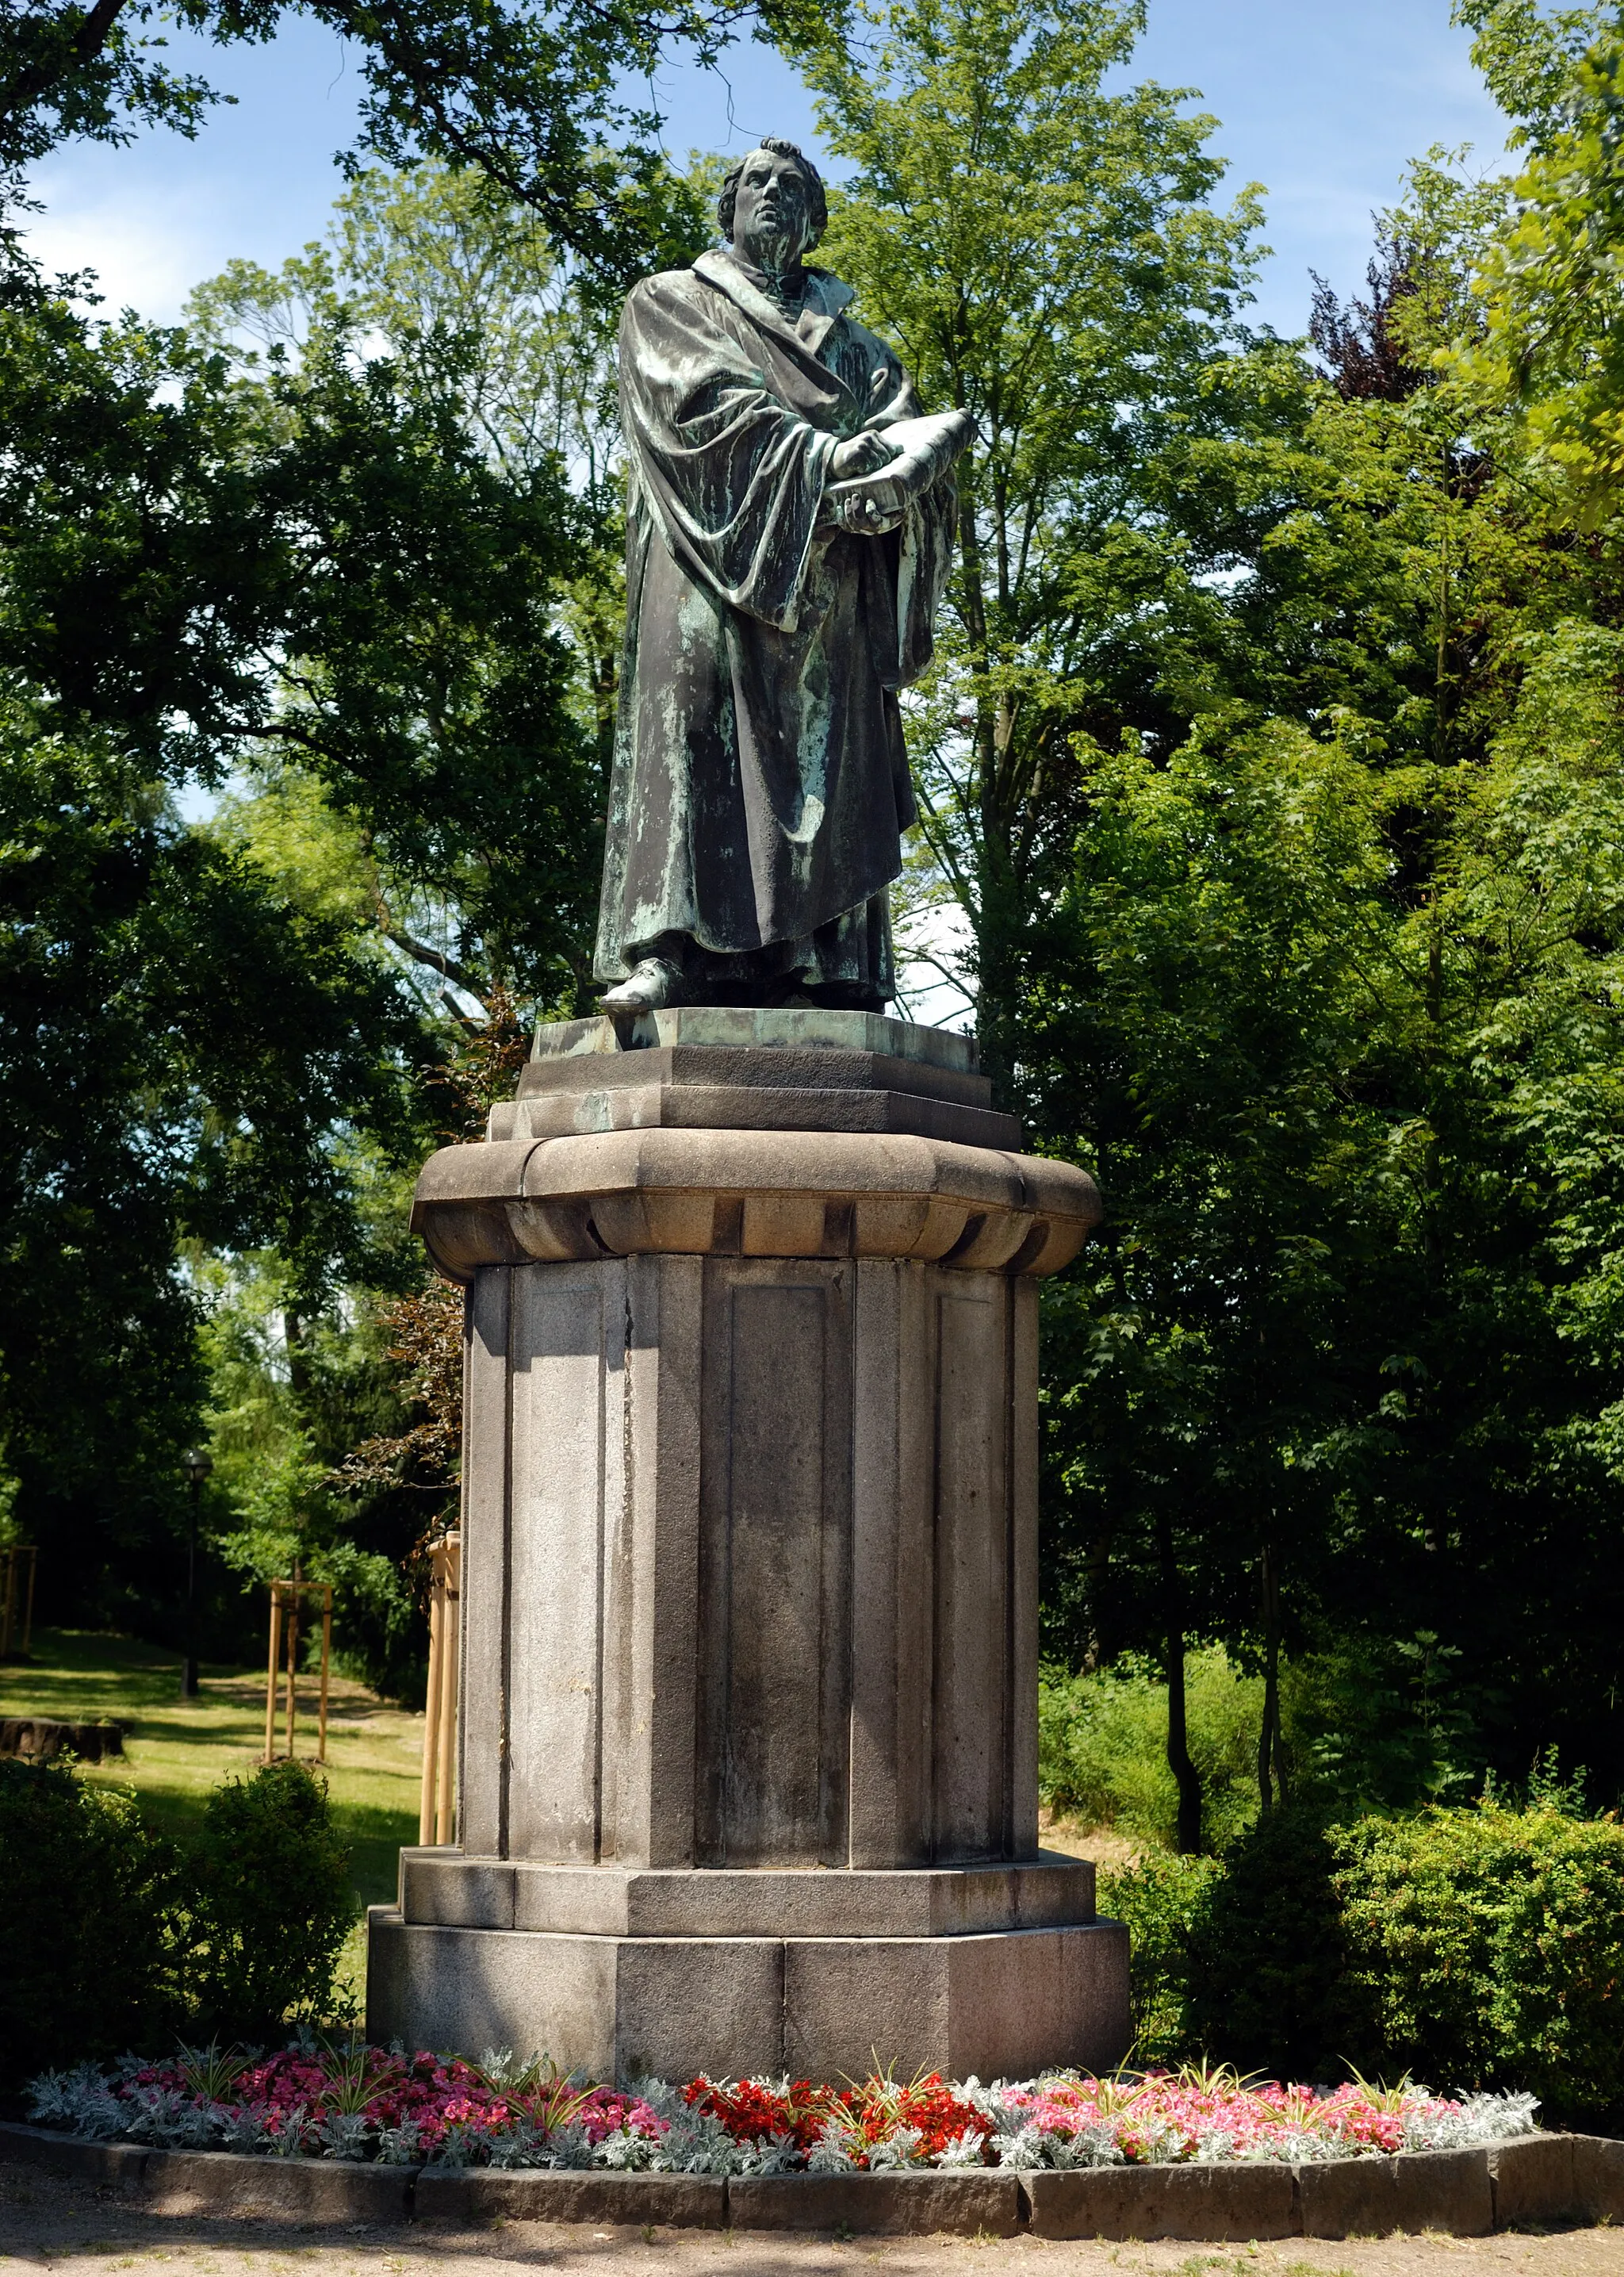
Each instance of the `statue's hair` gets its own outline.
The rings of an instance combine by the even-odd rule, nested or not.
[[[779,137],[765,136],[727,172],[718,197],[717,213],[722,237],[732,241],[737,187],[745,164],[756,148],[794,158],[809,187],[809,218],[813,233],[811,242],[814,246],[824,233],[828,220],[827,202],[823,181],[816,165],[795,143]]]

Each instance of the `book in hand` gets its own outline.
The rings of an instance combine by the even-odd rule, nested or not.
[[[826,501],[846,528],[893,526],[910,500],[924,492],[952,466],[971,438],[975,428],[968,413],[956,410],[902,419],[875,430],[897,453],[886,465],[869,474],[829,485]]]

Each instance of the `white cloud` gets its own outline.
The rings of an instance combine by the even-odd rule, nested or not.
[[[193,286],[220,264],[213,232],[195,216],[195,202],[161,190],[75,197],[71,176],[67,180],[42,179],[37,186],[48,207],[27,232],[28,246],[50,273],[94,270],[105,316],[130,308],[153,321],[175,322]]]

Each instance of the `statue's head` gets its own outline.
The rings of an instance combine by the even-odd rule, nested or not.
[[[789,270],[816,244],[827,225],[827,205],[823,184],[817,169],[793,142],[769,136],[727,173],[718,199],[717,217],[722,233],[749,263],[775,275]]]

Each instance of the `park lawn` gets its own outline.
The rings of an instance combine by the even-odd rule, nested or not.
[[[0,1717],[37,1716],[73,1722],[115,1720],[125,1725],[125,1755],[81,1768],[86,1780],[130,1787],[150,1824],[181,1842],[197,1828],[208,1794],[227,1777],[248,1775],[262,1757],[264,1731],[265,1669],[231,1669],[204,1664],[196,1701],[179,1697],[180,1658],[172,1653],[113,1633],[35,1628],[29,1663],[0,1664]],[[417,1839],[423,1716],[385,1706],[364,1686],[334,1677],[330,1690],[326,1775],[335,1822],[352,1847],[352,1879],[360,1904],[391,1902],[396,1895],[398,1848]],[[294,1750],[302,1759],[315,1757],[317,1683],[301,1678]],[[358,1993],[364,1965],[360,1923],[345,1948],[343,1976]],[[279,1696],[277,1745],[285,1740]]]

